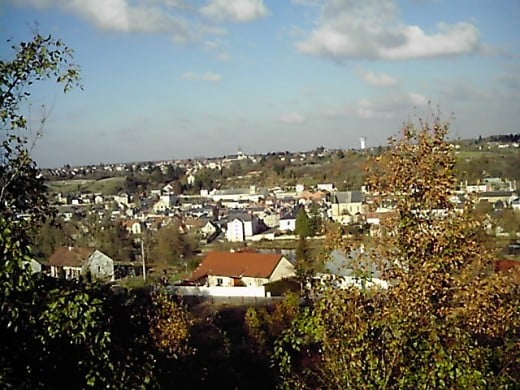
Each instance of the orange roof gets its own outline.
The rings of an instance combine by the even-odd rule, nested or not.
[[[516,260],[504,259],[502,259],[495,262],[495,271],[497,272],[502,271],[515,270],[519,270],[520,268],[520,261]]]
[[[48,264],[52,266],[58,266],[81,267],[84,262],[90,257],[95,250],[95,248],[91,247],[58,247],[48,260]]]
[[[320,201],[326,198],[326,193],[321,191],[314,192],[306,191],[305,191],[300,194],[299,199],[302,199]]]
[[[206,275],[217,275],[233,277],[245,276],[252,277],[268,278],[273,272],[280,261],[284,256],[280,254],[268,254],[245,252],[209,252],[199,266],[192,275],[192,279],[198,279]]]

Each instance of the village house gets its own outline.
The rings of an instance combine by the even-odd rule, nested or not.
[[[326,200],[326,196],[327,196],[326,192],[320,191],[313,192],[307,191],[305,191],[298,195],[298,204],[305,205],[309,205],[314,202],[318,203],[322,203]]]
[[[128,207],[129,205],[130,198],[128,194],[124,193],[119,194],[114,196],[114,201],[119,205],[123,205],[124,207]]]
[[[324,191],[331,192],[335,189],[335,185],[332,183],[320,183],[322,184],[317,184],[317,186],[316,188],[321,191]]]
[[[282,254],[265,254],[253,252],[209,252],[193,274],[191,280],[200,285],[204,285],[210,287],[259,287],[271,282],[295,276],[295,267]]]
[[[51,256],[48,261],[50,268],[51,277],[63,277],[66,279],[75,279],[81,276],[86,277],[91,277],[94,279],[110,281],[114,281],[114,260],[95,248],[91,247],[59,247]]]
[[[200,232],[201,230],[201,232],[205,238],[210,237],[216,234],[220,231],[220,228],[215,223],[211,221],[207,221],[205,225],[201,227]]]
[[[177,197],[173,195],[167,194],[169,195],[161,195],[158,201],[154,204],[152,208],[155,213],[162,213],[173,208],[177,203]]]
[[[511,202],[511,206],[515,212],[520,212],[520,198],[517,198],[512,201]]]
[[[227,224],[226,235],[226,239],[231,242],[241,242],[246,241],[247,238],[252,236],[260,231],[260,222],[258,218],[254,215],[244,213],[236,215],[230,217],[230,219]]]
[[[287,212],[282,216],[280,217],[279,224],[279,230],[283,232],[287,232],[289,231],[294,232],[296,229],[296,222],[297,214],[299,209],[297,208],[289,212]]]

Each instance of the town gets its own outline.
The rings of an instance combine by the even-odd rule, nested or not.
[[[518,35],[519,8],[514,2],[462,4],[423,1],[253,0],[136,0],[98,1],[18,0],[0,6],[0,23],[7,38],[0,43],[0,385],[7,389],[468,389],[520,389],[520,167]]]
[[[44,170],[52,201],[62,225],[55,235],[44,229],[39,240],[41,247],[39,259],[49,274],[68,278],[84,276],[125,283],[143,280],[175,284],[202,285],[219,289],[176,289],[190,295],[219,296],[249,296],[266,297],[265,283],[274,281],[270,271],[260,281],[244,282],[250,275],[235,270],[248,269],[248,265],[238,264],[232,268],[236,273],[226,270],[226,264],[234,260],[253,263],[254,253],[263,253],[267,258],[274,253],[287,262],[284,273],[277,275],[277,279],[294,277],[299,236],[307,237],[315,250],[306,257],[317,256],[327,229],[332,225],[339,228],[343,236],[359,249],[364,241],[379,236],[380,220],[393,211],[392,205],[373,207],[373,195],[361,182],[363,171],[360,160],[382,152],[381,147],[367,149],[363,138],[359,150],[329,150],[321,148],[308,152],[288,152],[249,156],[239,149],[237,154],[220,158],[101,165]],[[520,230],[520,202],[516,176],[507,176],[508,172],[499,172],[500,177],[489,177],[485,170],[480,170],[481,177],[471,182],[462,179],[450,199],[460,209],[470,196],[489,219],[487,232],[501,243],[504,256],[512,252]],[[518,158],[519,143],[514,138],[510,143],[484,140],[451,144],[459,154],[472,156],[473,162],[482,154],[509,152],[510,158]],[[222,260],[211,267],[211,276],[201,282],[199,264],[204,268],[211,257],[220,253]],[[338,276],[344,278],[353,273],[347,260],[349,253],[343,253],[342,263],[332,266],[335,270],[344,269]],[[331,268],[316,261],[315,268],[322,275]],[[341,171],[341,176],[334,175],[334,169]],[[336,180],[319,182],[328,178]]]

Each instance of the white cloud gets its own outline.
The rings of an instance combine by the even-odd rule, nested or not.
[[[322,4],[322,0],[292,0],[292,3],[298,5],[308,6],[311,7],[318,6]]]
[[[264,5],[263,0],[210,0],[208,4],[201,8],[201,13],[207,17],[213,19],[220,21],[226,20],[234,22],[246,22],[255,20],[266,16],[269,12],[266,6]]]
[[[423,106],[427,105],[429,101],[428,100],[424,95],[418,93],[410,92],[409,91],[408,95],[410,102],[415,106]]]
[[[312,30],[307,38],[297,44],[297,48],[302,53],[330,58],[339,61],[351,58],[397,60],[415,58],[422,58],[457,55],[471,53],[477,51],[480,47],[479,31],[472,23],[461,22],[451,25],[440,23],[436,32],[429,34],[416,25],[405,25],[399,20],[397,7],[394,0],[330,0],[323,6],[321,16],[316,28]]]
[[[220,61],[230,61],[232,57],[231,56],[229,53],[225,52],[221,52],[215,57]]]
[[[222,80],[222,76],[218,74],[211,72],[206,72],[201,74],[192,72],[187,72],[183,74],[182,73],[181,78],[187,80],[197,80],[214,82],[218,82]]]
[[[364,119],[381,118],[391,118],[395,115],[392,112],[376,108],[376,105],[372,102],[366,99],[363,99],[358,102],[356,109],[356,112],[358,116]]]
[[[447,25],[442,23],[438,25],[439,32],[428,36],[419,26],[407,26],[402,28],[402,33],[405,39],[404,43],[400,45],[392,47],[381,47],[378,54],[381,58],[393,60],[397,59],[434,57],[464,54],[475,52],[479,47],[480,43],[478,30],[473,24],[460,22],[454,25]]]
[[[107,31],[153,33],[170,33],[176,41],[181,42],[192,41],[206,34],[216,34],[218,30],[212,31],[212,26],[204,26],[197,20],[188,16],[190,9],[182,0],[156,0],[144,1],[116,0],[12,0],[15,5],[27,5],[39,8],[58,8],[64,11],[75,15],[86,20],[98,28]]]
[[[404,118],[414,111],[423,114],[423,111],[428,109],[429,99],[425,96],[416,92],[397,92],[393,92],[377,96],[372,99],[362,99],[353,104],[355,113],[359,118],[366,119],[381,119]]]
[[[373,86],[380,87],[386,87],[393,86],[398,84],[398,80],[385,73],[364,72],[362,75],[363,80],[367,83]]]
[[[279,117],[279,121],[286,124],[302,124],[306,121],[305,117],[301,114],[297,112],[291,112],[284,114]]]
[[[204,43],[205,50],[217,52],[215,58],[220,61],[229,61],[231,58],[231,56],[226,49],[226,45],[227,46],[225,42],[219,39],[216,39],[212,40],[206,40]]]

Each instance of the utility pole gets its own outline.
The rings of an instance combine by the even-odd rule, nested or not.
[[[146,273],[145,260],[144,243],[143,237],[141,237],[141,250],[142,264],[142,268],[143,280],[146,281]]]

